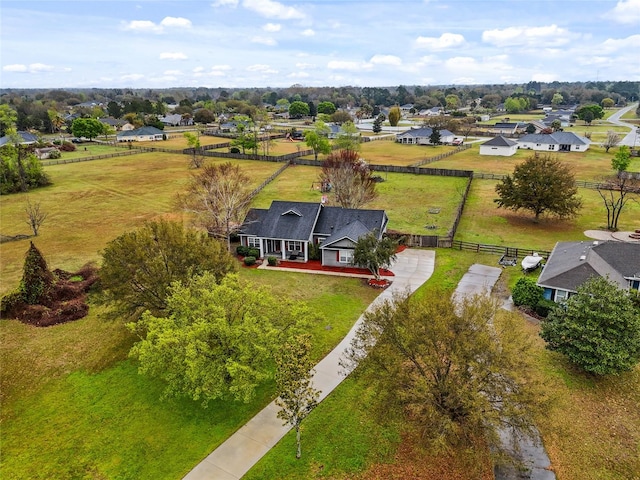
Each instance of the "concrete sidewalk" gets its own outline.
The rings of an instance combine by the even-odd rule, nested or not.
[[[230,437],[183,478],[187,480],[238,480],[283,437],[292,427],[282,425],[282,420],[277,418],[278,407],[272,402]],[[432,276],[435,265],[435,251],[407,249],[397,255],[397,259],[391,269],[396,276],[388,278],[394,282],[378,296],[366,310],[372,309],[386,300],[392,298],[394,293],[413,292]],[[320,402],[344,380],[339,362],[343,354],[348,347],[363,319],[362,315],[341,342],[324,358],[316,365],[313,379],[314,387],[322,392],[319,398]]]

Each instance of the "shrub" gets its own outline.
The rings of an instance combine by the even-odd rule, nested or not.
[[[249,249],[249,247],[243,245],[239,245],[236,249],[236,251],[237,255],[242,256],[244,257],[248,255]]]
[[[269,256],[267,259],[268,265],[271,266],[276,266],[277,264],[277,258],[273,256]]]
[[[318,244],[313,243],[309,245],[309,259],[312,260],[321,260],[321,254],[320,245]]]
[[[250,247],[247,252],[246,256],[251,256],[256,258],[260,257],[260,253],[259,249],[254,248]]]
[[[237,147],[231,147],[230,149],[230,153],[238,154],[240,153],[240,149]]]
[[[71,142],[64,141],[61,146],[60,144],[59,150],[67,152],[71,152],[76,150],[76,146]]]
[[[252,256],[246,256],[244,259],[244,264],[247,266],[251,266],[255,264],[256,262],[256,257]]]
[[[534,307],[542,300],[544,289],[536,285],[535,281],[529,278],[523,277],[518,280],[512,291],[513,303],[517,306],[525,305],[524,306]]]
[[[49,154],[48,158],[51,159],[60,159],[61,157],[61,152],[58,150],[52,150]]]
[[[534,310],[536,314],[542,317],[546,318],[549,314],[551,310],[557,306],[555,302],[543,298],[543,299],[539,300],[537,304],[535,305]]]

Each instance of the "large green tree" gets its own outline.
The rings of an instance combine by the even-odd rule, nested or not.
[[[534,154],[520,164],[516,166],[512,175],[508,175],[496,185],[496,191],[500,198],[494,200],[500,207],[517,211],[521,209],[531,211],[535,216],[537,222],[541,215],[548,213],[560,218],[570,218],[576,215],[583,204],[577,194],[574,174],[568,166],[561,163],[555,156],[548,154]]]
[[[456,304],[445,292],[431,291],[418,297],[396,296],[372,311],[367,311],[343,363],[348,372],[358,364],[357,374],[362,374],[374,384],[385,417],[394,412],[405,415],[422,429],[426,438],[440,444],[460,441],[471,436],[481,436],[497,443],[499,430],[506,424],[526,431],[531,425],[534,408],[542,398],[535,389],[532,370],[527,359],[530,354],[530,343],[518,323],[522,321],[517,314],[498,310],[498,303],[489,297],[473,297]]]
[[[248,210],[251,199],[250,179],[242,170],[240,166],[227,162],[220,164],[209,164],[205,166],[191,177],[185,193],[177,195],[177,202],[182,209],[194,215],[195,223],[199,226],[205,228],[210,235],[226,239],[228,249],[230,250],[230,236],[233,230],[239,226],[244,219]]]
[[[73,120],[71,128],[73,135],[80,138],[81,137],[87,138],[91,140],[97,137],[103,133],[104,125],[99,120],[92,118],[77,118]]]
[[[389,268],[396,258],[396,254],[398,243],[386,235],[379,239],[377,231],[372,231],[367,234],[362,236],[357,240],[354,251],[353,264],[369,269],[374,276],[376,280],[380,280],[380,269],[385,268]]]
[[[307,130],[304,134],[305,141],[306,145],[314,151],[314,156],[316,161],[317,161],[319,153],[324,154],[328,154],[332,151],[331,145],[329,139],[325,136],[320,134],[314,130]]]
[[[547,343],[547,348],[565,354],[570,361],[590,373],[598,375],[616,374],[633,369],[640,361],[640,312],[630,299],[629,293],[604,277],[597,277],[589,280],[577,289],[577,294],[569,297],[564,305],[553,310],[542,324],[540,335]]]
[[[294,119],[303,117],[304,116],[308,116],[310,112],[310,109],[308,104],[302,101],[293,101],[289,106],[289,116]]]
[[[401,118],[401,111],[398,105],[391,107],[388,114],[388,120],[391,126],[395,127],[396,126],[397,126]]]
[[[210,237],[205,233],[184,228],[180,223],[160,220],[145,223],[141,228],[123,234],[108,243],[102,254],[102,265],[100,272],[102,291],[102,301],[112,306],[114,315],[123,316],[136,321],[145,309],[156,315],[162,315],[166,312],[168,291],[172,281],[186,281],[196,274],[210,272],[219,280],[227,274],[236,270],[238,263],[221,242]]]
[[[209,272],[174,284],[167,299],[167,316],[159,317],[147,312],[138,323],[130,327],[143,338],[132,348],[131,355],[139,360],[139,372],[162,379],[166,385],[164,396],[186,396],[205,403],[217,399],[233,399],[247,402],[254,396],[256,388],[272,377],[275,353],[283,348],[289,338],[301,333],[313,317],[311,310],[299,302],[275,297],[264,287],[241,282],[234,273],[221,280]]]
[[[355,151],[360,151],[360,132],[353,122],[349,121],[342,124],[337,136],[334,140],[333,144],[336,149]]]
[[[604,117],[604,110],[601,106],[596,104],[582,106],[576,110],[576,114],[578,118],[584,121],[585,123],[590,124],[593,120],[600,119]]]
[[[314,365],[310,355],[311,351],[311,335],[303,334],[295,337],[276,352],[276,372],[275,379],[279,397],[275,403],[281,408],[276,416],[295,428],[297,448],[296,458],[301,458],[301,425],[304,420],[318,403],[318,398],[321,392],[313,388],[312,379]]]
[[[328,101],[323,101],[318,104],[317,111],[319,113],[330,115],[336,112],[336,107],[332,102]]]

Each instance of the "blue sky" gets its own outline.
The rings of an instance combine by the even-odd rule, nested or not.
[[[341,86],[446,85],[521,83],[532,81],[640,80],[640,0],[527,0],[479,1],[413,0],[364,1],[352,0],[222,0],[165,2],[133,0],[3,1],[0,5],[0,86],[18,88],[124,87],[153,88],[186,86],[233,87]]]

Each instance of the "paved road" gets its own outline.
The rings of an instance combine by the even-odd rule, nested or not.
[[[290,426],[283,426],[281,420],[277,418],[278,407],[272,402],[216,449],[183,478],[187,480],[238,480],[290,430]],[[394,292],[413,292],[419,287],[432,275],[435,265],[435,252],[421,250],[407,249],[397,255],[397,260],[391,269],[395,274],[392,285],[383,291],[367,309],[371,309],[393,296]],[[319,400],[321,401],[345,379],[339,362],[343,354],[348,347],[362,321],[362,315],[340,344],[315,366],[315,374],[313,378],[314,387],[322,391]]]
[[[635,103],[618,111],[609,117],[608,121],[614,125],[628,127],[630,130],[621,141],[619,145],[626,145],[630,147],[640,145],[640,127],[633,124],[622,121],[621,118],[624,114],[631,110],[638,108],[638,103]]]

